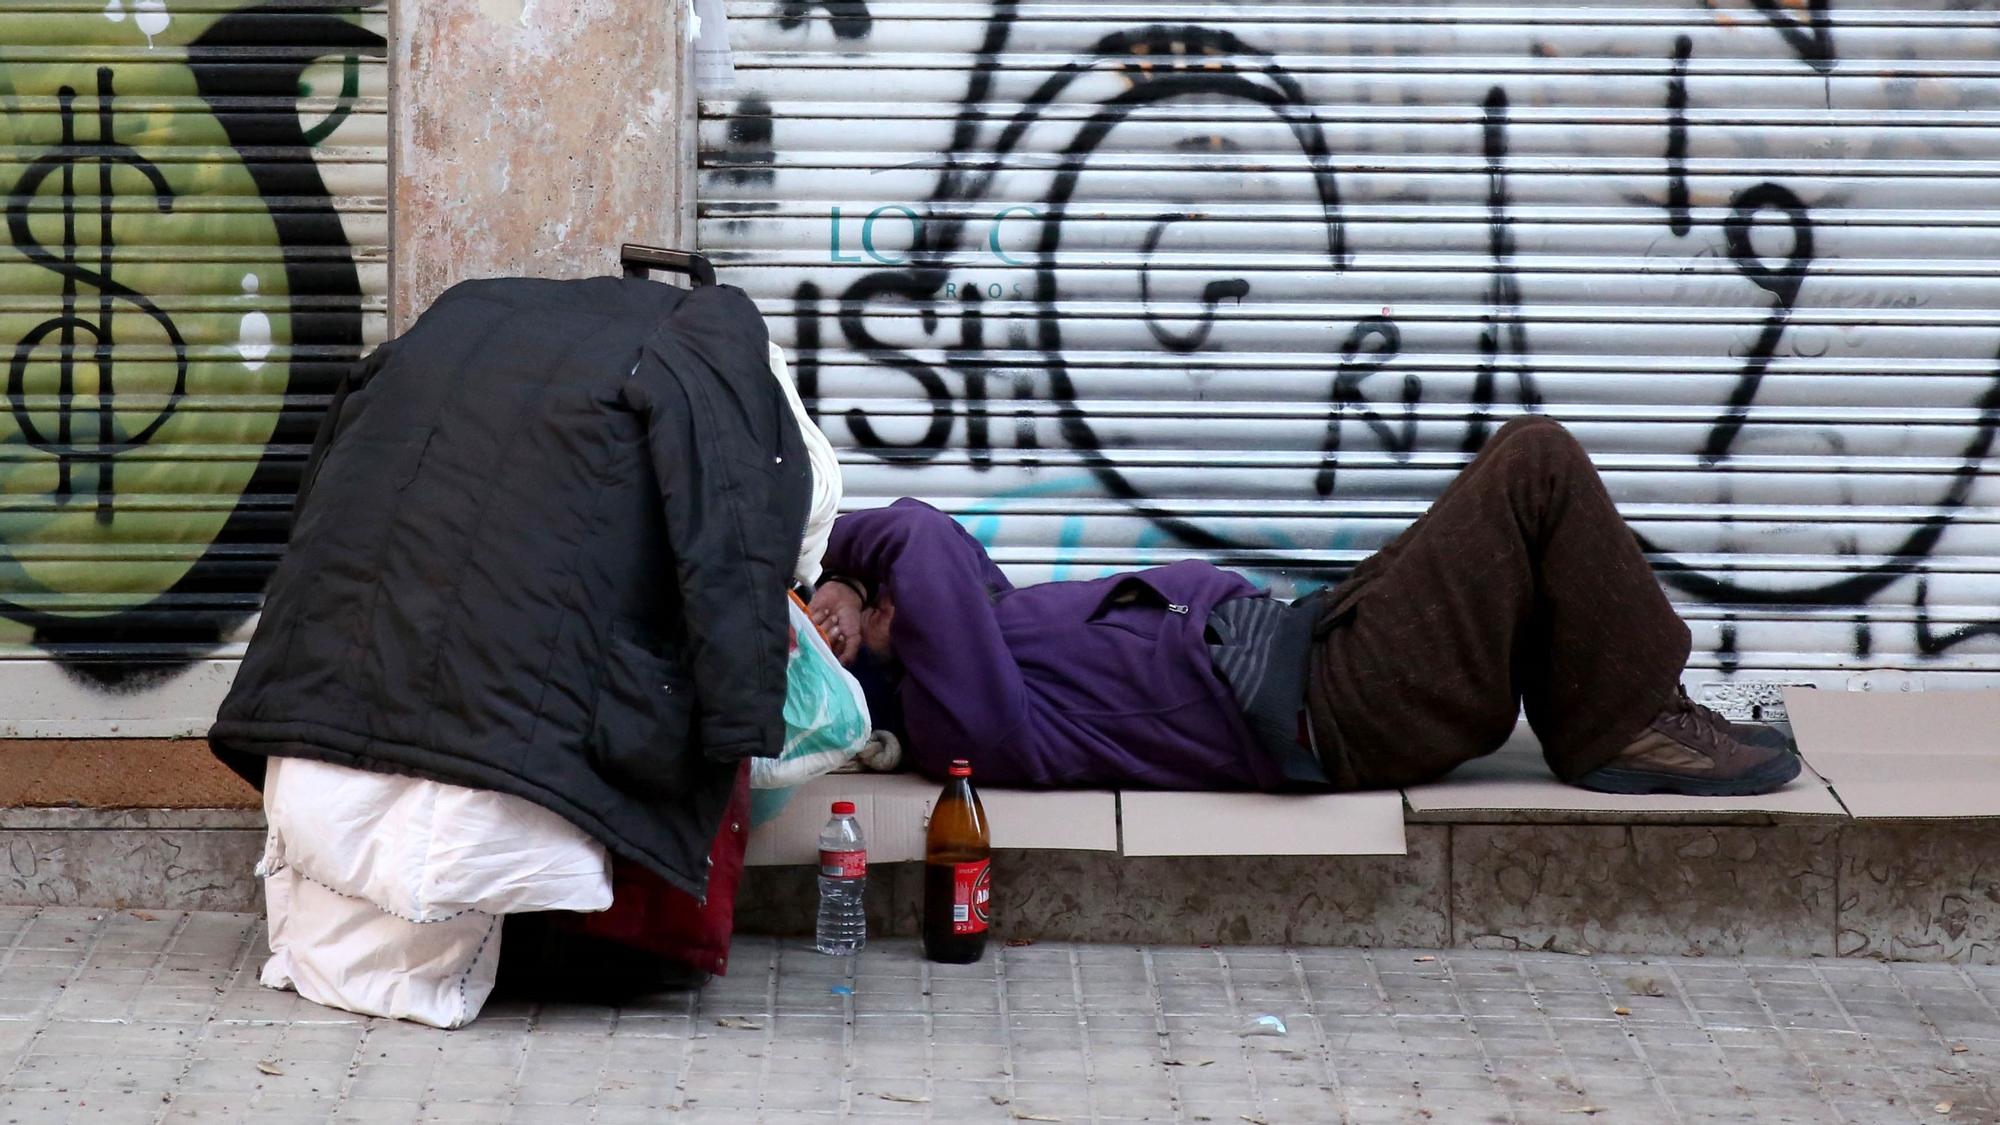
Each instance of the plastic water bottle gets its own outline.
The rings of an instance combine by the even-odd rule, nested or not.
[[[819,838],[819,900],[816,939],[817,950],[824,955],[851,955],[861,950],[865,943],[866,923],[863,899],[867,865],[865,845],[852,802],[840,801],[832,803],[832,816]]]

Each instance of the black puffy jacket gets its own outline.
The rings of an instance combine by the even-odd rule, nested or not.
[[[810,469],[796,422],[768,366],[766,329],[754,305],[737,289],[714,285],[688,291],[648,281],[602,278],[582,281],[502,280],[468,282],[450,289],[410,330],[363,361],[324,427],[307,471],[288,552],[272,580],[257,631],[209,737],[217,755],[255,783],[267,756],[298,756],[513,793],[556,811],[619,853],[699,896],[706,884],[706,858],[741,759],[780,752],[788,638],[787,591],[809,503]]]

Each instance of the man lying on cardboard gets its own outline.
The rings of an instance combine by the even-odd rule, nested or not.
[[[1289,604],[1271,600],[1241,577],[1196,560],[1097,580],[1014,588],[973,538],[944,513],[912,499],[837,520],[811,612],[845,663],[867,652],[881,667],[900,713],[906,751],[918,770],[941,779],[951,758],[968,758],[982,782],[1033,787],[1307,790],[1401,787],[1430,781],[1503,745],[1523,708],[1554,773],[1568,783],[1603,792],[1747,796],[1779,789],[1801,770],[1792,742],[1770,727],[1732,723],[1686,697],[1679,683],[1691,642],[1585,452],[1557,422],[1527,416],[1506,424],[1418,521],[1339,584]]]

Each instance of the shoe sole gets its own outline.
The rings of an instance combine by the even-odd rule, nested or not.
[[[1665,794],[1712,797],[1763,795],[1783,787],[1801,774],[1802,760],[1798,755],[1787,753],[1745,774],[1729,778],[1705,778],[1694,775],[1605,767],[1592,772],[1577,782],[1580,787],[1597,792],[1632,795]]]

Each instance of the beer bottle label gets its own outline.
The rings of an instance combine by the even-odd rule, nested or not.
[[[836,851],[820,850],[819,855],[820,874],[827,877],[840,878],[864,877],[867,872],[866,851]]]
[[[990,858],[975,862],[954,864],[952,934],[965,935],[983,933],[988,929],[990,909]]]

